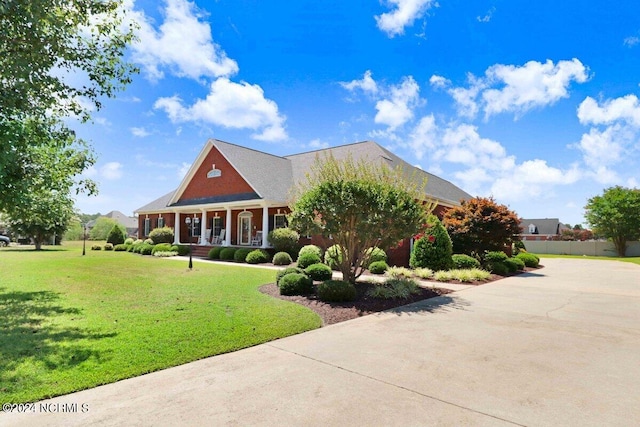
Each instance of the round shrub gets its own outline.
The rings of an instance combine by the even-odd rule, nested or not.
[[[303,270],[297,267],[288,267],[286,268],[278,271],[276,275],[276,285],[278,285],[279,286],[281,278],[286,275],[292,273],[304,274]]]
[[[508,256],[502,251],[490,251],[485,253],[484,258],[485,263],[496,262],[503,262],[508,259]]]
[[[144,243],[144,240],[140,239],[138,239],[134,241],[133,244],[140,244]]]
[[[316,255],[321,259],[322,259],[323,253],[321,248],[315,245],[304,245],[300,250],[298,254],[298,258],[305,255],[306,254],[311,253]]]
[[[124,244],[127,245],[132,245],[134,243],[134,239],[132,238],[127,238],[126,240],[125,238]]]
[[[150,245],[154,245],[155,244],[153,240],[149,238],[145,239],[143,243]]]
[[[375,261],[369,265],[369,269],[370,273],[375,274],[383,274],[387,271],[389,267],[387,263],[384,261]]]
[[[174,240],[174,232],[172,228],[166,226],[154,229],[149,233],[149,237],[153,242],[154,244],[165,243],[172,243]]]
[[[503,264],[506,266],[509,273],[513,273],[517,271],[518,269],[518,265],[516,261],[513,261],[513,258],[508,258],[507,260],[503,261]]]
[[[171,247],[171,251],[178,252],[178,255],[183,256],[188,255],[190,252],[190,247],[187,245],[172,245]]]
[[[512,257],[508,259],[515,264],[517,268],[517,270],[524,270],[525,266],[525,262],[520,259],[516,257]]]
[[[227,248],[222,249],[220,253],[220,259],[224,261],[229,261],[234,260],[235,252],[236,252],[236,248],[231,248],[227,247]]]
[[[99,251],[103,249],[102,248],[100,245],[95,244],[91,246],[91,250],[95,250]]]
[[[170,252],[171,250],[171,244],[169,243],[162,243],[154,245],[154,246],[152,250],[152,255],[155,255],[156,252]]]
[[[336,280],[327,280],[319,285],[317,290],[318,298],[325,302],[343,302],[355,300],[357,294],[355,286],[352,284],[344,281]]]
[[[213,247],[208,253],[208,258],[214,260],[219,260],[220,258],[220,254],[223,248],[221,247]]]
[[[114,251],[127,251],[130,246],[131,245],[124,244],[120,244],[115,246],[114,247]]]
[[[253,249],[241,248],[234,253],[234,261],[237,262],[243,263],[245,262],[248,255],[252,250]]]
[[[480,262],[476,259],[468,255],[462,254],[453,254],[452,259],[454,264],[454,268],[459,269],[465,269],[480,268]]]
[[[332,272],[331,268],[326,265],[319,262],[308,266],[304,271],[311,279],[317,281],[321,281],[330,280],[332,277]]]
[[[428,227],[423,237],[419,238],[415,244],[410,256],[410,266],[413,268],[428,268],[435,271],[442,270],[448,270],[453,268],[452,253],[452,242],[445,228],[436,216],[430,215],[428,219],[429,229]]]
[[[504,276],[509,274],[509,269],[507,265],[503,262],[493,262],[489,264],[487,264],[485,268],[489,271],[494,274],[500,275]]]
[[[262,249],[258,249],[251,251],[247,256],[245,261],[249,264],[257,264],[266,263],[270,261],[270,256],[268,252]]]
[[[368,263],[363,267],[368,268],[372,263],[381,261],[386,262],[387,260],[387,255],[383,249],[377,247],[373,247],[375,248],[370,248],[365,251],[365,256],[369,256]]]
[[[539,264],[539,259],[536,255],[526,252],[522,252],[522,251],[515,257],[523,261],[526,267],[535,268],[537,268]]]
[[[152,253],[154,246],[155,245],[147,244],[146,243],[142,245],[140,249],[140,254],[145,255],[152,255]]]
[[[274,255],[272,262],[275,265],[288,265],[292,263],[292,259],[290,255],[286,252],[279,252]]]
[[[134,252],[134,250],[135,244],[131,244],[133,245],[128,245],[126,250],[128,251],[126,252]]]
[[[333,270],[339,270],[339,265],[342,261],[342,253],[340,245],[334,245],[329,247],[326,251],[324,255],[324,259],[325,263]]]
[[[321,259],[317,254],[313,253],[306,253],[298,257],[297,263],[298,267],[304,269],[311,265],[316,264],[321,262]]]
[[[107,251],[112,251],[114,248],[113,244],[109,243],[106,243],[104,247],[104,250]]]
[[[107,243],[109,243],[113,245],[122,244],[123,244],[126,236],[120,225],[118,224],[114,224],[107,237]]]
[[[279,287],[281,295],[303,295],[308,294],[313,292],[313,283],[311,279],[304,274],[296,273],[290,273],[285,275],[281,278]]]
[[[268,241],[274,248],[276,252],[288,252],[292,257],[297,256],[298,250],[298,242],[300,237],[297,232],[289,228],[277,228],[268,233]]]

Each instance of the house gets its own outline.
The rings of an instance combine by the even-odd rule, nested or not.
[[[417,171],[420,177],[428,178],[425,197],[437,201],[436,214],[440,216],[448,208],[459,205],[460,200],[471,198],[469,194],[447,181],[414,167],[397,156],[374,142],[368,141],[281,157],[214,139],[209,139],[206,143],[177,189],[166,194],[135,211],[138,216],[138,238],[144,238],[156,227],[168,226],[174,228],[175,244],[192,242],[201,245],[243,246],[269,248],[266,236],[273,229],[287,226],[286,216],[290,211],[288,204],[292,187],[303,180],[318,156],[322,157],[330,153],[338,160],[351,156],[356,161],[360,159],[381,160],[391,167],[401,166],[407,172]],[[408,239],[390,258],[392,263],[403,264],[408,263],[410,243]],[[319,237],[302,237],[301,244],[320,243]]]
[[[138,232],[138,219],[135,217],[130,217],[119,211],[112,211],[100,217],[106,217],[112,219],[116,221],[121,225],[125,227],[127,236],[137,236]],[[92,220],[87,223],[88,230],[91,230],[95,224],[96,220]]]
[[[522,241],[531,240],[558,240],[564,230],[569,230],[567,226],[560,222],[558,218],[545,218],[543,219],[522,219],[520,224],[522,229],[521,238]]]

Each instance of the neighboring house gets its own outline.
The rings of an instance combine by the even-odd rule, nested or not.
[[[563,230],[567,230],[570,228],[560,222],[558,218],[546,218],[542,219],[522,219],[521,224],[522,229],[521,238],[523,241],[530,240],[557,240],[562,234]]]
[[[100,217],[106,217],[117,221],[121,225],[125,227],[127,236],[137,237],[138,231],[138,219],[135,217],[130,217],[126,215],[119,211],[112,211]],[[95,224],[96,220],[92,220],[87,223],[87,229],[91,230]]]
[[[138,217],[138,238],[146,238],[154,228],[165,226],[174,228],[176,244],[189,242],[207,246],[211,245],[268,247],[266,236],[273,229],[287,226],[286,216],[290,211],[288,204],[292,187],[297,183],[303,181],[318,157],[322,158],[329,153],[338,160],[343,159],[350,155],[355,159],[381,160],[391,167],[401,166],[408,174],[417,170],[418,178],[428,178],[425,197],[437,201],[435,213],[441,216],[444,211],[460,204],[460,200],[471,198],[469,194],[447,181],[416,168],[374,142],[368,141],[281,157],[210,138],[205,145],[177,189],[136,210]],[[396,257],[404,264],[408,263],[409,239],[401,246]],[[303,237],[300,244],[323,243],[319,237]],[[198,226],[192,218],[198,218]]]

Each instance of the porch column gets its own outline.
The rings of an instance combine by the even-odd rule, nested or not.
[[[226,213],[226,227],[225,240],[223,245],[226,246],[230,246],[231,244],[231,239],[232,229],[231,231],[232,223],[232,219],[231,214],[232,216],[231,208],[227,206]]]
[[[174,226],[174,244],[179,245],[180,243],[180,225],[181,221],[180,214],[179,212],[174,212],[175,217]]]
[[[268,247],[267,238],[269,227],[268,206],[263,206],[262,225],[262,243],[261,247],[263,248],[267,248]]]
[[[201,215],[200,240],[199,244],[203,246],[208,244],[206,233],[207,221],[207,213],[205,209],[201,209]]]

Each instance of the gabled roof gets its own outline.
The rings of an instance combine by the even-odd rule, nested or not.
[[[542,219],[522,219],[521,224],[522,230],[522,234],[529,234],[529,227],[532,223],[536,228],[536,234],[543,235],[555,235],[560,233],[563,228],[565,228],[558,218],[546,218]]]
[[[134,217],[130,217],[126,215],[119,211],[112,211],[104,215],[104,216],[115,220],[119,223],[127,228],[138,228],[138,220]]]
[[[135,213],[146,212],[154,212],[171,211],[168,208],[169,202],[173,196],[176,190],[173,190],[168,193],[149,203],[141,207],[134,211]]]

